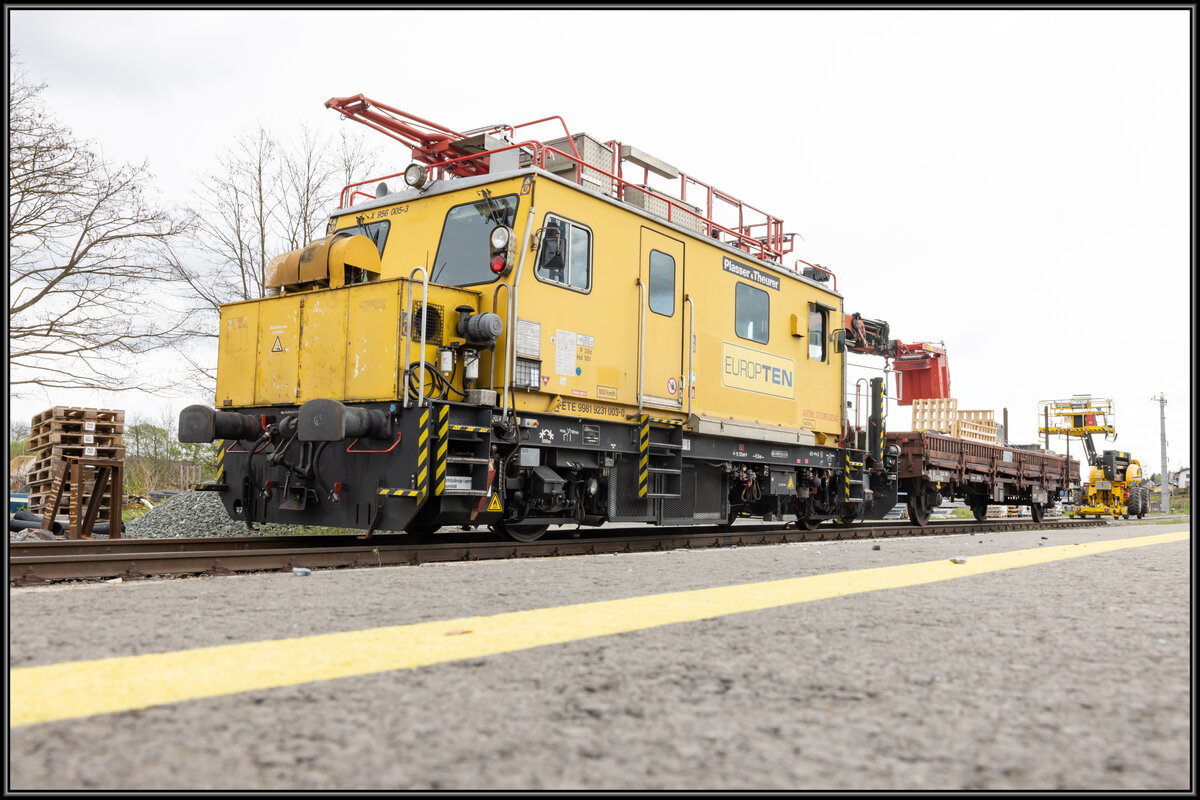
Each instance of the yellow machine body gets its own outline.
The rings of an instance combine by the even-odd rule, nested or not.
[[[426,348],[421,352],[419,324],[409,337],[407,317],[409,279],[382,280],[338,288],[302,292],[225,305],[221,308],[216,403],[217,408],[245,408],[300,404],[316,398],[332,398],[348,402],[388,401],[402,398],[405,359],[434,362],[438,346],[452,338],[455,306],[479,306],[479,293],[450,287],[429,287],[429,323],[425,326]],[[413,303],[415,316],[421,320],[421,285],[419,279]]]
[[[513,384],[510,401],[515,410],[621,420],[643,413],[682,420],[728,436],[748,426],[777,431],[784,440],[831,444],[842,428],[843,354],[836,344],[843,303],[838,293],[625,205],[542,173],[524,171],[512,177],[374,208],[349,210],[331,220],[330,232],[367,228],[384,232],[378,282],[235,304],[223,310],[217,407],[301,402],[315,395],[348,401],[389,396],[395,385],[397,316],[402,290],[415,266],[431,275],[430,301],[450,310],[463,303],[501,315],[505,327],[493,351],[481,353],[479,387],[501,392]],[[456,290],[437,285],[435,259],[449,212],[483,202],[481,190],[515,203],[513,263],[506,274]],[[574,286],[541,267],[545,228],[565,222],[582,243],[574,247],[562,237],[573,268],[582,270]],[[754,309],[737,314],[739,298],[748,298]],[[526,232],[530,204],[536,198],[532,231]],[[510,295],[517,299],[515,321],[509,318]],[[516,369],[506,369],[506,353],[512,351]],[[453,340],[452,313],[444,342]]]
[[[1116,476],[1108,476],[1102,466],[1090,466],[1088,481],[1082,485],[1081,502],[1072,514],[1080,516],[1111,516],[1115,519],[1121,517],[1128,517],[1130,513],[1130,501],[1133,489],[1139,484],[1142,478],[1141,464],[1135,460],[1130,460],[1123,473],[1118,472]]]

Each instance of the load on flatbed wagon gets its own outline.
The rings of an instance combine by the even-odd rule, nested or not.
[[[895,358],[936,358],[935,350],[886,340],[886,323],[862,319],[851,332],[835,276],[820,265],[784,261],[794,242],[778,219],[630,145],[571,134],[559,116],[463,134],[359,95],[328,100],[326,106],[410,146],[413,162],[402,172],[348,185],[329,219],[326,237],[273,260],[265,278],[266,297],[221,308],[215,406],[192,405],[179,416],[182,442],[223,441],[219,478],[197,488],[218,492],[230,516],[242,520],[428,534],[441,527],[486,528],[519,540],[537,539],[553,524],[601,525],[610,522],[730,525],[739,517],[795,521],[804,528],[884,517],[898,499],[897,448],[883,443],[883,379],[870,381],[871,412],[865,426],[852,425],[846,413],[846,354],[852,342]],[[516,131],[557,122],[563,135],[545,142]],[[677,184],[677,196],[649,186],[650,173]],[[924,366],[913,362],[911,386]]]
[[[901,489],[906,495],[910,522],[921,527],[928,523],[931,510],[946,500],[963,500],[972,511],[976,520],[985,520],[989,504],[1029,505],[1033,522],[1042,522],[1046,506],[1059,499],[1065,500],[1070,489],[1079,483],[1079,461],[1061,455],[957,438],[931,431],[887,432],[886,442],[898,448],[898,473]]]

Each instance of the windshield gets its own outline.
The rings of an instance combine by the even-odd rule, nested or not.
[[[489,239],[492,230],[499,225],[514,227],[519,198],[516,194],[495,198],[485,194],[481,199],[451,208],[447,215],[430,279],[430,283],[457,286],[491,282],[498,276],[490,270],[491,253]]]

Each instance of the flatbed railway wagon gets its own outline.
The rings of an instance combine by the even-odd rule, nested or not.
[[[218,492],[233,519],[426,534],[440,528],[486,528],[527,542],[554,524],[652,523],[729,525],[740,515],[804,525],[882,518],[896,503],[895,457],[882,442],[881,380],[874,381],[868,427],[855,431],[846,419],[844,308],[834,275],[818,265],[784,263],[792,241],[779,220],[630,146],[570,134],[546,142],[516,136],[517,125],[463,135],[360,96],[330,99],[326,106],[411,145],[414,161],[402,172],[347,186],[321,240],[273,260],[266,277],[267,296],[221,307],[215,407],[191,405],[180,415],[180,439],[189,442],[222,441],[219,477],[197,488]],[[649,172],[678,181],[678,196],[651,189]]]
[[[932,510],[944,500],[962,500],[971,510],[976,520],[984,521],[989,504],[1028,505],[1034,522],[1042,522],[1046,507],[1058,500],[1066,500],[1071,489],[1079,485],[1080,473],[1079,462],[1063,455],[958,438],[932,431],[889,432],[884,435],[887,445],[898,450],[898,476],[901,495],[905,498],[910,522],[918,526],[927,526]]]

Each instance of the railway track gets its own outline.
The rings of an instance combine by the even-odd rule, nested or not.
[[[295,568],[360,568],[456,561],[648,551],[821,541],[1089,527],[1106,524],[1098,520],[1070,520],[1064,518],[1037,523],[1017,520],[974,521],[954,520],[932,522],[922,529],[908,524],[880,524],[824,525],[811,532],[780,523],[736,525],[727,529],[693,527],[660,530],[648,535],[643,528],[560,530],[532,543],[499,541],[489,532],[454,532],[434,535],[419,543],[404,535],[377,535],[367,539],[351,536],[244,537],[191,539],[100,539],[10,544],[10,586],[43,585],[60,581],[109,579],[138,580],[156,577],[192,575],[229,575],[241,572],[289,571]]]

